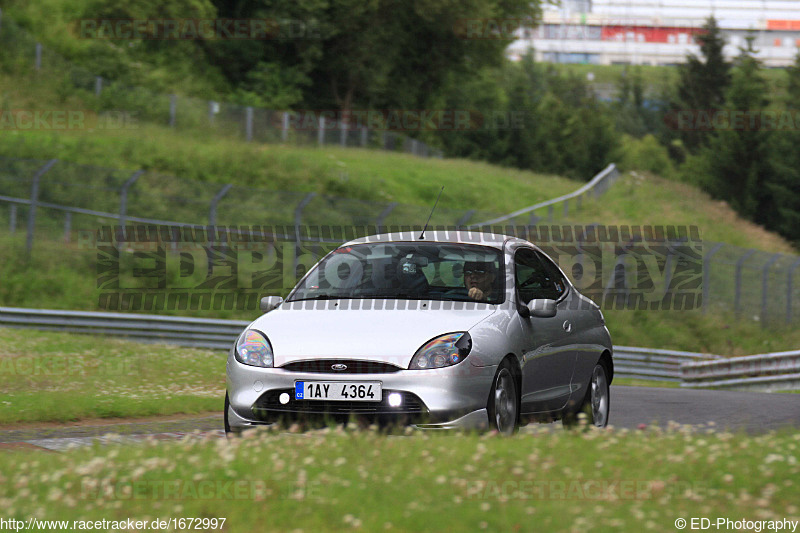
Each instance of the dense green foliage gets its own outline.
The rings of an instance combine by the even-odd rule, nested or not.
[[[725,201],[745,217],[800,242],[800,193],[796,192],[799,164],[797,128],[731,128],[701,127],[698,117],[790,110],[795,113],[800,94],[800,61],[785,72],[765,72],[750,49],[731,65],[723,56],[724,39],[714,18],[708,20],[699,38],[701,54],[670,72],[646,67],[624,68],[615,95],[601,100],[586,76],[588,66],[567,67],[537,64],[530,55],[513,64],[502,55],[513,34],[490,24],[500,21],[536,21],[540,3],[496,1],[485,2],[428,0],[410,6],[387,0],[365,2],[310,0],[283,4],[260,0],[167,0],[137,0],[123,4],[110,0],[36,0],[6,0],[3,12],[84,71],[102,75],[108,81],[100,99],[93,99],[85,82],[82,91],[70,91],[67,81],[75,72],[56,82],[62,103],[99,109],[135,109],[143,121],[156,120],[166,106],[166,94],[171,93],[270,108],[302,110],[467,110],[473,119],[468,129],[428,127],[405,132],[443,150],[449,156],[477,159],[508,166],[587,179],[612,160],[627,168],[681,177]],[[79,34],[82,19],[199,19],[212,18],[272,21],[272,33],[268,39],[86,39]],[[182,134],[206,121],[201,101],[197,109],[181,114]],[[0,68],[13,75],[25,61],[0,49]],[[16,95],[0,94],[1,106],[14,109]],[[687,112],[695,122],[685,128],[676,117]],[[477,36],[464,29],[475,21],[482,32]],[[334,192],[349,197],[349,184]]]
[[[717,115],[711,114],[713,123],[703,129],[697,120],[689,133],[697,137],[696,155],[690,156],[684,165],[683,172],[687,179],[699,184],[715,197],[725,200],[741,215],[796,242],[800,240],[800,196],[797,192],[798,175],[797,126],[786,127],[785,119],[796,111],[798,91],[797,79],[800,68],[800,55],[795,66],[787,70],[789,96],[782,102],[776,98],[770,98],[771,90],[760,61],[756,57],[752,38],[748,38],[731,70],[730,84],[722,94],[722,101],[715,99]],[[736,115],[745,117],[737,124]]]
[[[68,0],[40,0],[33,4],[19,0],[10,0],[7,12],[48,45],[79,65],[86,72],[103,76],[106,84],[99,102],[89,98],[88,104],[101,110],[129,109],[143,120],[155,120],[167,105],[164,94],[173,93],[266,108],[337,112],[344,116],[353,110],[467,112],[471,118],[468,128],[439,126],[401,131],[444,149],[447,155],[486,160],[508,166],[561,174],[587,180],[612,160],[619,141],[613,129],[613,108],[598,99],[585,79],[534,63],[530,57],[518,65],[505,59],[503,53],[513,36],[509,28],[537,19],[540,3],[519,0],[485,2],[428,0],[410,5],[388,0],[367,2],[310,0],[288,3],[248,0],[225,2],[217,0],[140,0],[123,4],[112,0],[93,0],[85,4]],[[86,20],[170,20],[216,18],[228,20],[267,20],[273,33],[266,39],[161,39],[157,33],[144,39],[110,39],[99,29],[86,38],[82,26]],[[181,123],[195,126],[183,107]],[[91,91],[92,77],[83,86]]]
[[[731,82],[730,65],[725,59],[723,53],[725,41],[714,17],[708,19],[704,27],[706,31],[698,36],[702,58],[692,55],[688,56],[686,62],[679,67],[680,80],[677,89],[677,101],[673,102],[673,110],[715,111],[722,108],[726,99],[726,91]],[[693,152],[707,144],[708,138],[702,132],[679,130],[679,136],[688,149]]]

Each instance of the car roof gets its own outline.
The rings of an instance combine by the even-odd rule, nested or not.
[[[531,245],[528,241],[511,236],[471,230],[426,230],[420,239],[421,233],[420,229],[412,231],[405,231],[372,235],[360,238],[348,242],[343,246],[370,243],[410,242],[468,244],[481,245],[501,249],[508,243],[515,243]]]

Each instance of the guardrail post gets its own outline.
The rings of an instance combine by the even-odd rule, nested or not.
[[[215,121],[215,118],[216,102],[212,101],[208,101],[208,114],[209,124],[213,126]]]
[[[540,217],[535,214],[535,211],[531,211],[528,224],[530,226],[535,226],[541,219]]]
[[[72,212],[65,212],[64,235],[64,242],[70,242],[71,232]]]
[[[569,215],[569,200],[565,200],[564,203],[564,216],[566,219]]]
[[[319,120],[318,139],[318,144],[320,147],[324,146],[325,121],[325,117],[321,116]]]
[[[246,139],[247,142],[251,142],[253,137],[253,107],[248,106],[246,109],[245,125]]]
[[[310,201],[316,196],[316,192],[311,192],[304,197],[299,203],[295,209],[294,216],[295,233],[295,237],[296,243],[300,244],[300,230],[302,214],[303,209],[307,206]]]
[[[468,211],[457,221],[456,226],[459,228],[465,226],[466,224],[476,211],[475,209],[472,209]]]
[[[282,129],[281,136],[282,142],[287,142],[288,138],[289,126],[289,112],[282,112]]]
[[[762,291],[761,314],[761,323],[762,327],[766,327],[767,311],[768,274],[770,268],[781,256],[781,254],[774,254],[767,262],[763,268],[762,279]]]
[[[392,202],[380,213],[376,220],[376,228],[379,233],[383,231],[384,225],[384,220],[398,204],[398,202]]]
[[[169,126],[174,128],[176,124],[177,102],[177,96],[173,94],[170,95],[169,112]]]
[[[295,233],[295,250],[293,264],[293,275],[296,275],[299,260],[301,252],[301,225],[302,211],[316,195],[316,193],[311,192],[302,199],[297,206],[294,213]]]
[[[14,203],[10,207],[10,223],[9,227],[11,235],[15,234],[17,221],[17,207]]]
[[[793,282],[793,276],[794,272],[799,265],[800,267],[800,259],[797,259],[789,268],[787,275],[787,299],[786,320],[787,324],[791,323],[792,317],[792,304]]]
[[[122,186],[120,190],[120,215],[118,220],[120,228],[124,228],[126,219],[127,207],[128,192],[130,188],[139,178],[144,172],[144,170],[139,170],[132,175]],[[124,238],[124,232],[119,236]]]
[[[744,262],[755,253],[756,250],[750,249],[737,261],[735,273],[735,294],[734,303],[735,313],[738,318],[740,311],[741,287],[741,273]]]
[[[30,202],[27,225],[26,246],[26,253],[29,258],[32,250],[34,234],[35,224],[36,209],[39,193],[39,179],[54,166],[58,160],[53,159],[40,168],[33,177]]]
[[[710,280],[710,264],[712,256],[720,250],[724,243],[716,243],[703,259],[703,267],[702,308],[702,313],[705,314],[708,308],[710,294],[709,290]]]
[[[42,47],[41,43],[36,43],[35,48],[35,70],[37,71],[41,70],[42,56]]]
[[[103,78],[99,76],[98,75],[95,79],[95,96],[98,97],[100,96],[102,91],[103,85]]]
[[[211,202],[209,212],[209,224],[213,233],[210,242],[215,242],[215,238],[214,236],[216,233],[215,228],[217,220],[217,207],[219,202],[227,193],[232,187],[232,184],[227,184],[214,196]]]
[[[554,220],[554,206],[551,204],[552,205],[548,206],[548,220],[551,224]]]

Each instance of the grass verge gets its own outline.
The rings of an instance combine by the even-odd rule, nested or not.
[[[218,352],[165,345],[145,344],[97,336],[7,328],[0,328],[0,386],[0,424],[47,422],[64,422],[88,419],[145,417],[161,415],[188,414],[220,411],[225,388],[225,354]],[[615,344],[662,347],[670,343],[658,341],[658,334],[668,335],[669,331],[646,322],[636,327],[637,317],[619,312],[629,328],[610,326]],[[736,328],[736,352],[747,346],[753,354],[760,338],[772,351],[798,344],[800,333],[772,337],[754,325],[753,330]],[[619,378],[613,384],[658,387],[677,387],[675,383]],[[672,343],[679,349],[698,340],[689,332],[685,338],[673,336]],[[721,347],[726,340],[721,336],[712,347]],[[652,319],[657,325],[661,321],[653,314]],[[711,327],[699,331],[714,331]]]
[[[190,517],[225,519],[224,531],[334,531],[342,529],[420,531],[511,531],[537,529],[552,531],[612,530],[619,531],[673,531],[676,519],[698,517],[756,520],[797,519],[798,448],[800,435],[785,432],[754,436],[673,427],[668,430],[560,432],[525,431],[514,437],[422,433],[392,438],[370,431],[323,430],[299,435],[266,431],[233,441],[195,439],[177,443],[151,442],[129,447],[108,446],[74,450],[59,454],[0,453],[0,499],[6,518],[66,520],[151,520]]]
[[[177,414],[199,413],[221,410],[225,386],[225,355],[218,352],[189,349],[166,345],[142,344],[94,336],[0,328],[0,402],[0,424],[23,422],[68,421],[91,418],[125,418]]]

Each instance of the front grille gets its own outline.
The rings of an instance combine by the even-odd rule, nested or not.
[[[392,373],[402,370],[402,368],[388,363],[379,362],[348,360],[330,359],[323,359],[319,360],[312,360],[292,362],[282,366],[281,369],[289,371],[315,373],[352,374],[365,374]],[[343,364],[348,367],[344,370],[335,370],[331,367],[337,364]]]
[[[422,401],[414,393],[386,390],[382,390],[382,400],[378,402],[336,401],[294,400],[294,389],[269,390],[256,401],[252,408],[253,412],[261,418],[276,414],[298,414],[303,413],[314,414],[397,415],[418,415],[425,414],[428,410]],[[398,407],[391,407],[388,402],[388,395],[397,392],[402,396],[402,404]],[[291,400],[286,404],[281,404],[278,397],[283,393],[287,393]]]

